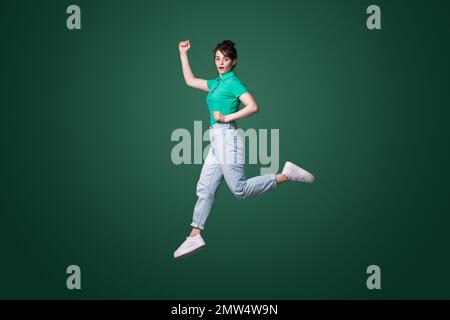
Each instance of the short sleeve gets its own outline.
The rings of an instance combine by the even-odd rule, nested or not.
[[[240,80],[236,80],[232,82],[231,89],[232,94],[237,98],[241,95],[245,93],[249,92],[249,91],[245,85]]]
[[[213,86],[217,81],[217,79],[213,79],[211,80],[207,80],[207,86],[209,90],[212,90]]]

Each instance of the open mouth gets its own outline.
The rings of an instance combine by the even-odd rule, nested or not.
[[[224,70],[224,67],[219,67],[219,70],[222,71]]]

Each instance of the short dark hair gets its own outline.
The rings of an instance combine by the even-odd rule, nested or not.
[[[237,51],[235,47],[235,43],[233,41],[229,40],[225,40],[218,44],[214,50],[213,60],[214,59],[215,59],[216,52],[219,50],[223,55],[231,59],[236,60],[238,56]],[[236,63],[232,68],[232,70],[234,69],[237,63],[237,60]]]

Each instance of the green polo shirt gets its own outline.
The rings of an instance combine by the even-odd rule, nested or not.
[[[239,96],[249,91],[236,75],[235,71],[232,70],[212,80],[207,80],[207,84],[209,89],[206,99],[210,115],[210,121],[211,125],[215,124],[216,122],[213,115],[213,111],[220,111],[222,114],[227,115],[238,111],[240,104]]]

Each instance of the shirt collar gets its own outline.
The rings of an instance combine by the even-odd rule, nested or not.
[[[218,79],[222,80],[223,81],[224,81],[229,78],[235,76],[235,71],[233,70],[230,71],[218,77]]]

